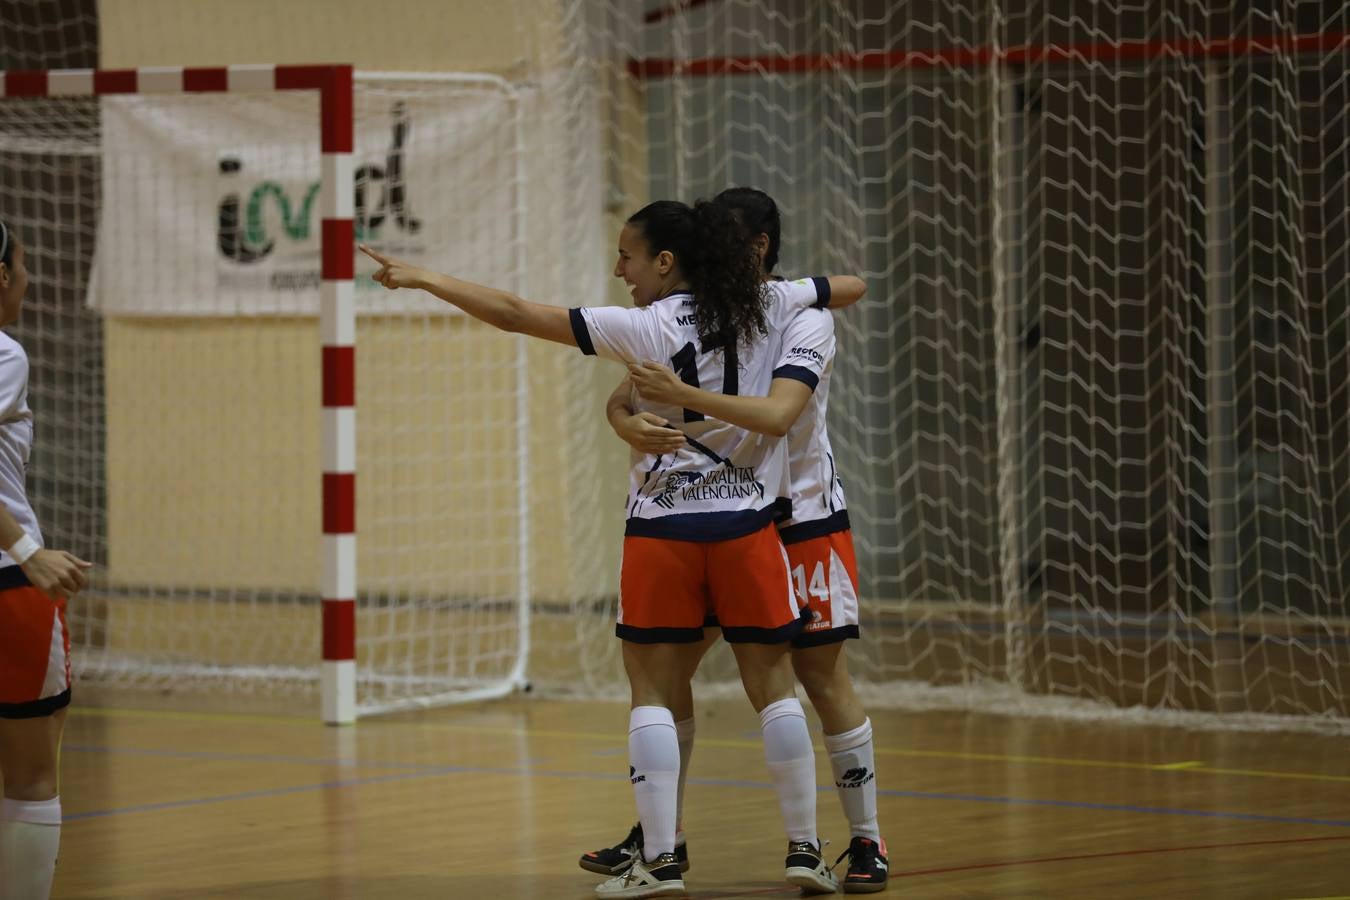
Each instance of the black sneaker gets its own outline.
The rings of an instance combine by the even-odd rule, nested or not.
[[[632,859],[639,854],[643,846],[643,834],[640,822],[632,828],[625,839],[615,846],[583,854],[579,860],[580,867],[594,873],[613,876],[622,873],[629,865]],[[690,867],[686,843],[675,846],[674,855],[679,863],[681,872],[687,871]]]
[[[837,881],[822,857],[822,845],[805,842],[789,842],[788,853],[785,863],[785,878],[789,883],[799,887],[807,894],[825,894],[834,893],[837,888]]]
[[[597,897],[637,898],[684,895],[685,887],[681,875],[680,864],[674,853],[667,852],[659,855],[650,862],[645,861],[640,853],[636,854],[623,872],[603,882],[594,889]]]
[[[861,836],[854,836],[848,848],[836,861],[835,866],[847,856],[849,860],[849,866],[843,884],[844,893],[871,893],[883,891],[888,881],[888,867],[887,850],[884,840],[877,841]]]

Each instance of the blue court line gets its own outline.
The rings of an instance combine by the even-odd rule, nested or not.
[[[348,762],[320,758],[259,756],[201,751],[181,751],[111,748],[86,745],[71,745],[62,749],[74,752],[106,753],[248,762],[282,761],[303,764],[333,764],[360,767],[406,769],[399,773],[317,783],[70,814],[63,817],[63,822],[125,814],[181,808],[241,800],[360,786],[434,776],[460,774],[483,774],[612,781],[626,780],[619,774],[537,769],[526,767],[443,766],[359,760]],[[1082,809],[1111,812],[1194,817],[1285,824],[1298,824],[1350,828],[1350,820],[1329,819],[1093,802],[880,789],[877,795],[912,799]],[[771,783],[744,780],[691,778],[686,781],[691,785],[773,790]],[[831,793],[836,789],[831,785],[817,787],[818,793]]]

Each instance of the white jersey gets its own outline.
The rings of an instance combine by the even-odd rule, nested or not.
[[[33,420],[27,401],[29,362],[26,353],[20,344],[8,335],[0,331],[0,499],[22,528],[41,546],[42,536],[36,516],[26,497],[26,472],[33,440]],[[0,568],[14,566],[14,560],[6,553],[0,552]]]
[[[786,436],[790,485],[791,517],[779,523],[780,533],[786,544],[849,529],[849,524],[843,490],[829,441],[826,419],[829,389],[836,347],[832,314],[824,310],[807,310],[797,314],[785,330],[781,354],[774,372],[774,377],[797,377],[813,387],[812,396]],[[820,371],[815,383],[799,375],[803,357],[816,352],[822,353],[824,359],[813,359],[814,371]],[[775,281],[769,283],[770,291],[790,292],[797,282]]]
[[[657,456],[634,452],[627,506],[626,535],[695,541],[722,541],[752,533],[786,514],[789,495],[786,442],[707,417],[695,412],[633,398],[637,409],[661,416],[686,433],[687,445],[676,453]],[[784,330],[798,311],[829,300],[827,281],[804,279],[788,288],[770,292],[766,312],[770,334],[729,352],[702,352],[693,315],[694,299],[688,292],[675,293],[643,308],[587,307],[570,310],[573,331],[581,352],[619,361],[655,361],[670,366],[683,381],[708,391],[766,396],[781,349]],[[803,367],[818,376],[823,367],[814,359],[803,359]]]

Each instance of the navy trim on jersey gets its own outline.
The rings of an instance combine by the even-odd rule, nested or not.
[[[629,518],[626,524],[625,537],[647,537],[704,543],[730,540],[752,534],[774,521],[777,506],[776,502],[760,510],[748,510],[693,513],[680,513],[654,518]]]
[[[808,368],[791,365],[784,365],[779,367],[772,372],[772,378],[784,378],[796,380],[804,384],[814,391],[818,385],[819,379],[815,373]]]
[[[856,639],[860,637],[859,626],[855,624],[811,632],[804,631],[792,639],[791,644],[794,649],[822,646],[841,642],[848,639]]]
[[[792,641],[799,635],[811,619],[809,611],[804,609],[798,617],[791,622],[777,628],[765,628],[749,626],[721,626],[722,636],[729,643],[745,643],[778,644]]]
[[[831,297],[831,288],[827,277],[816,276],[811,278],[811,280],[815,286],[818,297],[812,307],[819,309],[828,309]]]
[[[578,347],[584,355],[595,356],[596,352],[583,314],[580,308],[570,308],[569,313],[570,324]]]
[[[32,586],[32,584],[19,565],[10,565],[0,568],[0,591]]]
[[[51,715],[70,704],[72,691],[68,688],[59,694],[33,701],[18,703],[0,703],[0,719],[25,719],[45,717]]]
[[[783,544],[788,545],[832,534],[850,530],[850,524],[847,509],[842,509],[826,518],[803,522],[785,527],[780,526],[779,533]]]
[[[629,642],[641,644],[668,643],[680,644],[701,642],[704,638],[702,625],[690,628],[670,627],[643,628],[616,622],[615,633],[618,638]]]

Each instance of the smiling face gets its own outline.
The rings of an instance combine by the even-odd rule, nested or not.
[[[640,225],[628,223],[621,230],[618,243],[618,257],[613,276],[623,279],[628,286],[635,306],[644,307],[661,298],[684,282],[673,254],[667,250],[654,255]]]
[[[0,326],[10,325],[18,320],[24,298],[29,282],[29,276],[24,259],[24,247],[11,233],[10,238],[13,245],[9,255],[10,263],[0,262]]]

